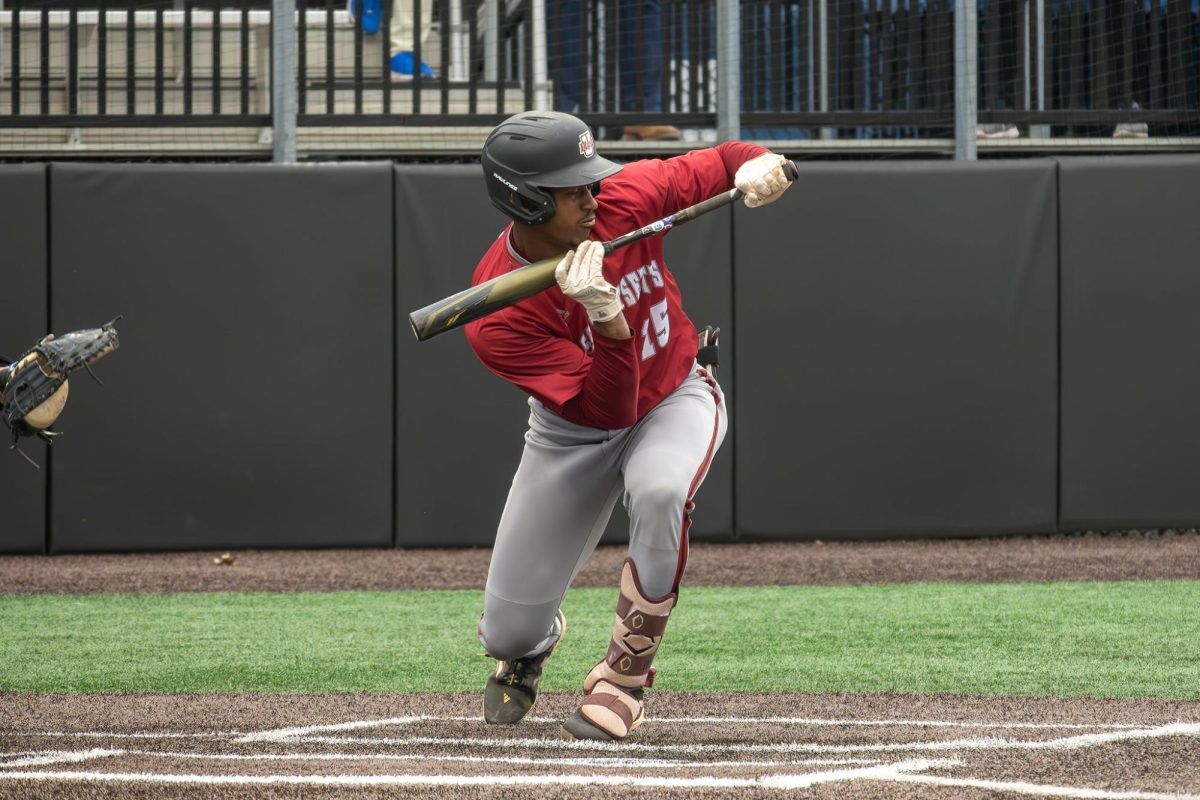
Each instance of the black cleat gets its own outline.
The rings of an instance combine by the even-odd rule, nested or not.
[[[561,641],[566,629],[565,617],[560,609],[557,613],[560,630],[558,638],[546,651],[535,656],[499,662],[496,671],[488,677],[484,695],[484,720],[490,724],[512,725],[518,723],[529,711],[536,700],[539,681],[546,661]]]

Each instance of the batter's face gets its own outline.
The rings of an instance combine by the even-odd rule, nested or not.
[[[556,202],[556,211],[554,216],[542,227],[546,237],[563,250],[570,250],[587,240],[595,221],[595,214],[598,204],[591,191],[591,185],[578,187],[553,189]]]

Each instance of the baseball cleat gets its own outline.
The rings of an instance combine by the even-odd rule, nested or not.
[[[631,692],[621,692],[631,697],[631,701],[607,696],[601,691],[588,696],[581,708],[572,713],[561,727],[562,738],[579,740],[618,741],[623,739],[643,723],[645,719],[642,701],[642,689]],[[610,702],[596,702],[600,698],[610,700]],[[620,706],[631,707],[624,711]],[[636,707],[635,715],[629,713]]]
[[[484,694],[484,721],[490,724],[511,725],[518,723],[529,712],[537,698],[538,684],[546,661],[561,641],[566,629],[565,616],[560,609],[556,614],[559,624],[559,635],[547,650],[535,656],[499,662],[494,673],[488,678]]]

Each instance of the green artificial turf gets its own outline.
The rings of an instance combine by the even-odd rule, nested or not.
[[[666,635],[656,688],[725,691],[951,692],[967,694],[1200,698],[1200,582],[1157,582],[958,585],[922,584],[831,587],[685,588]],[[0,596],[0,690],[48,692],[440,692],[478,690],[492,664],[473,637],[483,597],[477,590],[268,594]],[[572,689],[604,651],[611,624],[615,590],[570,591],[564,607],[569,620],[568,635],[546,671],[544,689]]]

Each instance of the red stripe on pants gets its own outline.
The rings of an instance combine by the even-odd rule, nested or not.
[[[715,453],[715,447],[719,432],[719,423],[720,419],[719,406],[722,399],[714,392],[713,396],[715,405],[713,431],[705,457],[690,484],[683,508],[679,554],[672,592],[678,592],[679,587],[687,561],[689,544],[688,537],[691,521],[691,513],[695,508],[693,500],[694,496],[705,477],[710,466]]]

